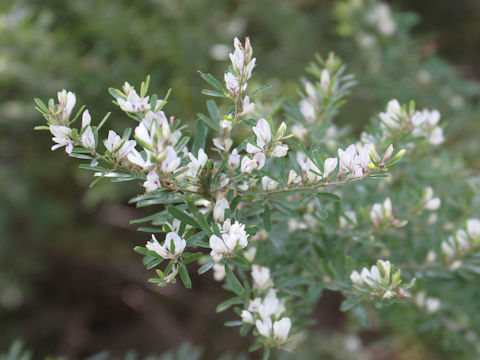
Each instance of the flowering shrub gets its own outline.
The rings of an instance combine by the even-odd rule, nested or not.
[[[250,89],[249,83],[257,64],[250,41],[247,37],[243,43],[235,39],[231,62],[222,82],[209,74],[200,73],[210,87],[202,93],[221,101],[206,100],[207,114],[198,112],[193,135],[180,120],[165,113],[170,91],[163,96],[149,93],[149,77],[137,90],[126,81],[122,89],[108,89],[115,102],[135,124],[120,135],[111,130],[102,142],[101,137],[110,114],[96,122],[84,106],[74,112],[77,97],[64,89],[46,103],[36,98],[37,109],[48,123],[37,128],[51,131],[54,150],[64,147],[68,155],[84,161],[79,167],[93,172],[96,179],[91,185],[106,177],[116,181],[138,181],[142,187],[142,194],[130,200],[138,206],[154,207],[153,214],[132,223],[150,222],[153,226],[140,229],[153,234],[144,247],[136,247],[148,269],[155,269],[156,275],[149,280],[160,287],[181,280],[188,289],[193,285],[188,272],[205,273],[212,269],[214,278],[233,296],[216,307],[219,312],[232,307],[236,315],[226,326],[239,326],[241,336],[250,332],[256,337],[250,351],[264,347],[264,358],[268,358],[272,348],[292,350],[300,340],[300,334],[312,323],[309,318],[324,289],[339,291],[345,296],[341,309],[350,310],[362,325],[370,328],[369,303],[384,307],[418,306],[418,310],[432,314],[442,309],[441,300],[426,295],[425,290],[416,290],[415,301],[410,300],[416,279],[435,275],[435,269],[451,271],[465,266],[460,258],[467,255],[480,240],[479,220],[471,219],[452,237],[442,243],[441,248],[430,248],[422,263],[402,248],[399,238],[411,249],[428,226],[436,223],[435,215],[443,203],[427,183],[417,194],[413,188],[409,197],[401,196],[408,183],[391,197],[388,188],[397,181],[423,182],[424,173],[432,170],[426,166],[407,173],[401,169],[429,154],[446,140],[438,110],[417,110],[413,102],[403,105],[392,99],[358,138],[350,145],[343,130],[333,123],[355,81],[339,58],[332,54],[325,58],[318,56],[308,69],[312,77],[302,84],[299,101],[285,101],[282,112],[279,105],[261,102],[260,93],[267,88]],[[369,23],[387,37],[396,31],[382,7]],[[380,202],[361,203],[366,194]],[[409,220],[424,225],[424,229],[411,228]],[[81,117],[81,127],[72,126]],[[408,160],[399,163],[406,154]]]

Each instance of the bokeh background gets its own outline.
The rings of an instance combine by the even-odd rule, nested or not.
[[[52,153],[50,135],[32,130],[43,121],[33,108],[33,98],[49,99],[62,87],[77,93],[77,104],[87,104],[94,119],[100,120],[106,112],[113,111],[108,125],[117,130],[125,128],[129,121],[112,104],[106,88],[120,87],[125,79],[136,86],[150,73],[152,90],[162,95],[171,87],[173,91],[166,112],[192,123],[197,112],[203,110],[205,98],[200,92],[204,85],[196,70],[201,70],[222,77],[233,36],[250,35],[258,65],[254,82],[272,84],[265,97],[273,98],[280,94],[295,97],[298,81],[314,54],[336,51],[360,81],[338,119],[355,133],[393,97],[405,102],[413,98],[422,106],[439,108],[448,122],[448,147],[464,155],[473,168],[479,168],[478,136],[480,132],[478,105],[480,90],[480,2],[476,0],[398,0],[389,2],[404,30],[386,46],[392,50],[375,65],[339,23],[339,14],[335,1],[296,0],[221,1],[209,0],[2,0],[0,8],[0,354],[16,339],[23,339],[37,359],[49,355],[78,360],[97,354],[97,358],[115,356],[122,358],[133,348],[140,356],[163,353],[188,341],[195,346],[182,348],[184,359],[218,359],[223,353],[243,353],[252,339],[239,337],[237,328],[223,328],[223,322],[232,319],[233,313],[215,314],[215,307],[226,296],[210,276],[193,278],[193,291],[177,286],[158,288],[147,284],[148,275],[133,247],[145,243],[148,237],[129,225],[129,220],[142,216],[142,211],[128,205],[128,199],[142,191],[136,184],[101,182],[90,190],[91,174],[82,170],[60,150]],[[343,359],[345,315],[338,311],[341,295],[326,292],[314,313],[319,335],[298,357],[310,358]],[[436,359],[438,355],[419,348],[417,353],[371,349],[364,359]],[[361,340],[373,344],[379,335],[372,332],[364,332]]]

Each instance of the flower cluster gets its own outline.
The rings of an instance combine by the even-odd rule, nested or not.
[[[432,187],[428,187],[424,189],[423,194],[421,201],[422,207],[423,208],[430,211],[435,211],[439,209],[441,205],[441,199],[437,197],[434,197],[434,193]]]
[[[440,299],[432,297],[427,296],[425,291],[420,291],[420,292],[416,294],[415,299],[414,299],[417,306],[425,311],[429,314],[432,314],[436,312],[440,309],[442,305]]]
[[[399,227],[404,226],[407,222],[396,219],[393,215],[392,208],[392,203],[390,198],[386,198],[383,203],[375,203],[372,207],[370,214],[370,218],[372,222],[375,227],[379,227],[386,226],[390,224],[394,226]]]
[[[454,260],[467,253],[480,243],[480,219],[468,219],[466,222],[465,229],[459,229],[454,236],[450,236],[448,240],[441,242],[441,248],[445,258],[446,262],[450,264],[450,269],[458,269],[461,265],[461,260]]]
[[[366,18],[369,24],[375,27],[378,32],[385,37],[389,37],[395,34],[396,30],[396,24],[393,18],[389,5],[385,3],[379,3],[367,14]]]
[[[354,286],[354,289],[359,293],[368,297],[388,299],[395,297],[402,298],[409,295],[404,291],[413,285],[413,279],[411,284],[405,287],[400,287],[401,281],[401,270],[396,271],[389,261],[378,260],[376,265],[373,265],[370,270],[366,268],[362,269],[361,273],[354,271],[350,274],[350,279]]]
[[[256,288],[263,292],[269,288],[264,297],[257,297],[249,302],[248,309],[244,309],[241,313],[242,321],[247,324],[254,324],[259,334],[266,338],[267,342],[275,346],[283,345],[288,341],[291,325],[291,321],[289,317],[284,316],[286,310],[284,302],[278,298],[275,290],[270,287],[274,284],[270,278],[270,270],[265,267],[261,267],[257,265],[253,265],[252,270],[252,275]]]
[[[151,110],[150,100],[149,96],[143,97],[139,96],[134,88],[127,82],[125,82],[123,88],[126,97],[121,97],[117,99],[117,103],[123,111],[130,113],[144,113]],[[156,104],[156,107],[160,106],[163,101],[159,99]]]
[[[245,43],[244,47],[237,37],[234,40],[234,53],[229,55],[232,63],[233,71],[225,73],[224,78],[228,90],[236,99],[247,89],[247,80],[251,77],[253,69],[255,66],[256,59],[252,58],[253,52],[248,36],[245,40]],[[246,107],[245,103],[243,107]]]
[[[245,230],[245,225],[240,223],[236,220],[234,224],[231,224],[231,220],[227,219],[223,224],[221,231],[221,237],[214,234],[210,236],[209,243],[211,250],[212,250],[210,254],[216,263],[220,262],[224,256],[229,257],[233,257],[238,250],[243,249],[248,245],[248,235]]]
[[[156,253],[164,259],[177,260],[183,252],[186,246],[186,241],[180,237],[177,233],[172,231],[166,234],[164,245],[160,245],[153,233],[151,241],[146,243],[146,248]]]
[[[402,107],[398,101],[395,99],[388,102],[386,112],[380,113],[379,116],[383,130],[383,137],[386,138],[393,132],[411,132],[412,136],[417,137],[425,137],[430,144],[435,145],[439,145],[444,141],[443,130],[438,124],[440,119],[440,114],[438,110],[431,110],[425,109],[421,111],[415,111],[412,107],[408,109],[404,106]]]

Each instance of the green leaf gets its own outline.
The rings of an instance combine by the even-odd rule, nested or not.
[[[235,320],[231,321],[228,321],[224,323],[224,326],[227,327],[241,326],[244,323],[240,320]]]
[[[349,297],[343,301],[341,305],[340,310],[343,312],[347,311],[355,307],[359,304],[359,300],[357,298],[353,297]]]
[[[134,247],[134,251],[143,255],[147,255],[149,250],[144,247],[139,246],[135,246],[137,247]]]
[[[244,289],[242,285],[233,272],[230,268],[228,264],[225,264],[225,270],[227,279],[227,283],[236,294],[242,297],[244,293]]]
[[[251,327],[251,324],[246,323],[244,324],[243,324],[240,330],[240,334],[242,337],[246,336]]]
[[[263,224],[265,228],[265,229],[268,233],[271,229],[271,212],[270,208],[266,203],[264,207],[263,220]]]
[[[126,97],[120,90],[113,88],[109,88],[108,91],[111,95],[113,97],[116,99],[122,98],[120,99],[125,99]]]
[[[190,277],[187,270],[186,266],[182,265],[180,268],[180,276],[185,286],[185,287],[190,289],[192,285]]]
[[[200,252],[198,252],[196,253],[188,254],[188,255],[184,257],[183,262],[184,266],[185,265],[189,263],[193,262],[197,260],[204,255]]]
[[[99,125],[97,127],[97,131],[101,129],[101,128],[104,124],[111,114],[111,112],[108,112],[101,121]]]
[[[263,345],[263,343],[259,341],[260,342],[257,342],[253,345],[248,348],[248,351],[251,352],[252,352],[262,347]]]
[[[372,328],[371,327],[371,324],[368,318],[368,315],[364,307],[362,306],[358,306],[353,309],[353,313],[354,313],[356,317],[359,321],[362,326],[368,329]]]
[[[203,121],[210,127],[214,130],[216,131],[220,131],[220,129],[219,125],[205,115],[201,113],[197,113],[197,117],[201,120]]]
[[[221,119],[220,116],[218,108],[214,100],[209,100],[206,102],[208,111],[213,120],[217,126],[220,122]]]
[[[268,347],[264,347],[264,351],[263,355],[262,360],[268,360],[270,356],[270,348]]]
[[[192,226],[198,228],[200,228],[199,224],[192,217],[181,210],[175,207],[168,207],[168,212],[177,219],[184,223]]]
[[[259,93],[271,87],[272,86],[268,84],[263,86],[262,86],[251,93],[250,98],[252,98]]]
[[[34,98],[34,101],[36,104],[43,112],[48,113],[48,107],[44,104],[42,100],[38,98]]]
[[[195,130],[195,134],[193,146],[193,154],[198,157],[198,152],[200,148],[204,148],[205,146],[205,141],[207,134],[207,130],[204,122],[200,120],[196,120]]]
[[[205,74],[200,71],[199,72],[202,78],[203,79],[216,89],[221,92],[224,90],[222,85],[214,76],[209,73]]]
[[[203,94],[208,96],[219,97],[224,97],[226,96],[222,93],[215,91],[204,89],[200,92]]]
[[[211,269],[215,264],[215,262],[214,261],[210,261],[210,262],[203,265],[198,269],[198,274],[201,275],[205,273]]]
[[[219,313],[224,311],[234,305],[238,304],[242,304],[243,302],[242,298],[237,296],[229,299],[219,304],[216,308],[216,312]]]
[[[340,202],[341,200],[341,198],[337,195],[333,193],[323,192],[316,192],[315,195],[316,197],[325,199],[336,202]]]
[[[49,132],[50,128],[50,127],[45,125],[41,125],[43,126],[38,126],[34,127],[34,130],[48,130]]]
[[[143,232],[154,233],[162,233],[163,231],[162,229],[149,227],[140,227],[136,229],[138,230],[137,231]]]

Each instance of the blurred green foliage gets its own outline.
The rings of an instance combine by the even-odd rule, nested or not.
[[[453,17],[445,24],[461,33],[455,36],[444,30],[439,37],[427,26],[445,25],[443,18],[453,4],[455,9],[478,9],[478,3],[471,1],[444,1],[440,7],[436,1],[414,2],[398,2],[398,6],[416,5],[424,13],[425,23],[417,28],[421,37],[410,38],[409,33],[419,18],[411,13],[395,13],[401,29],[395,40],[386,39],[378,41],[375,54],[359,50],[357,38],[339,30],[342,22],[357,27],[355,15],[342,12],[341,6],[332,1],[295,0],[291,1],[261,0],[253,2],[241,1],[152,0],[139,2],[106,0],[5,0],[0,3],[0,181],[0,318],[0,348],[6,348],[14,338],[23,337],[42,354],[58,353],[77,357],[98,352],[101,348],[79,350],[83,345],[59,341],[78,304],[66,299],[55,278],[74,269],[90,276],[103,273],[100,269],[113,266],[120,268],[139,260],[130,248],[146,240],[127,226],[136,209],[112,205],[126,202],[140,190],[129,184],[110,186],[107,182],[87,191],[89,175],[80,171],[59,152],[39,157],[51,146],[49,137],[32,133],[39,117],[33,110],[32,98],[51,98],[59,89],[66,88],[81,95],[80,101],[96,111],[91,115],[96,119],[113,110],[109,125],[115,129],[125,128],[126,121],[105,96],[108,86],[120,87],[123,79],[137,85],[149,73],[152,77],[151,87],[160,93],[173,88],[167,111],[189,122],[206,100],[200,94],[203,83],[196,70],[211,72],[219,78],[233,37],[247,35],[251,37],[258,63],[256,81],[273,85],[265,96],[273,98],[281,92],[295,97],[297,80],[316,52],[325,54],[332,49],[340,55],[357,78],[358,84],[339,118],[356,132],[394,96],[403,102],[414,98],[420,107],[438,108],[448,123],[450,134],[447,146],[474,169],[480,169],[478,134],[478,103],[479,83],[459,77],[458,71],[435,53],[436,48],[446,44],[446,54],[462,64],[469,63],[468,73],[479,74],[475,66],[479,56],[471,45],[477,23],[471,20],[463,22],[464,13]],[[77,283],[79,276],[65,277],[74,281],[70,287],[88,287],[90,282]],[[211,319],[203,319],[206,329],[218,327],[219,323]],[[169,339],[157,346],[162,350],[175,344]],[[209,356],[218,356],[219,346],[206,351]],[[72,296],[84,300],[85,292],[77,291]],[[49,318],[64,316],[63,320],[48,322]],[[118,271],[127,281],[129,274]],[[148,351],[156,347],[148,341]],[[111,309],[111,304],[107,302],[104,309]]]

